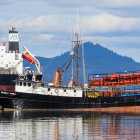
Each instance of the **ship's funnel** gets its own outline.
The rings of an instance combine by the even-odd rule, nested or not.
[[[18,33],[14,27],[12,27],[9,31],[9,52],[19,52],[19,38]]]

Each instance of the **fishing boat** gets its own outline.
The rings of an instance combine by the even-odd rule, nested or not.
[[[24,47],[24,51],[22,53],[22,57],[30,63],[36,65],[36,71],[27,70],[26,72],[20,73],[18,74],[17,78],[13,80],[14,90],[4,89],[0,89],[0,105],[5,109],[69,109],[92,108],[106,108],[113,107],[138,106],[140,105],[140,91],[138,87],[140,86],[140,72],[134,72],[126,73],[90,74],[88,76],[88,81],[86,84],[85,69],[83,43],[78,38],[78,33],[76,33],[76,39],[72,41],[72,49],[70,58],[66,61],[62,67],[57,67],[54,77],[52,81],[47,81],[42,79],[42,74],[40,66],[40,62],[32,55],[28,49]],[[79,51],[80,43],[83,51],[82,55],[83,63],[83,75],[84,79],[82,83],[79,80]],[[72,66],[72,75],[69,81],[67,82],[62,81],[63,76],[66,72],[71,64]],[[76,58],[76,79],[74,79],[74,75],[73,62],[75,56]]]

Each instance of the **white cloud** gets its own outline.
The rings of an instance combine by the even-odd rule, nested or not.
[[[36,31],[34,32],[39,31],[53,31],[51,32],[55,31],[56,27],[57,28],[57,25],[61,27],[57,29],[59,30],[60,31],[59,29],[62,27],[58,24],[60,23],[59,18],[53,15],[49,15],[47,16],[42,16],[35,18],[27,18],[22,20],[16,21],[15,22],[16,25],[20,28],[24,28],[26,32],[27,31]]]
[[[44,40],[48,40],[52,39],[53,35],[51,34],[40,34],[39,37],[39,39]]]
[[[69,28],[67,24],[67,22],[63,21],[65,20],[57,16],[51,15],[47,15],[49,16],[42,16],[35,18],[25,18],[27,19],[15,21],[15,25],[20,28],[24,30],[25,31],[30,32],[28,31],[35,32],[56,32],[54,33],[59,32],[66,32],[70,29]]]
[[[65,23],[64,19],[58,17],[53,15],[49,15],[47,16],[40,16],[36,18],[34,18],[28,17],[24,19],[20,19],[12,18],[14,19],[4,20],[0,19],[0,25],[1,31],[4,30],[8,28],[8,29],[12,26],[14,26],[19,29],[23,31],[24,32],[66,32],[70,30],[69,25],[68,23],[67,25],[67,20]]]
[[[83,34],[87,35],[86,40],[95,42],[104,46],[123,55],[133,56],[132,57],[140,61],[139,56],[140,48],[139,50],[140,42],[140,36],[139,38],[140,30],[140,0],[87,0],[89,1],[81,0],[69,0],[71,1],[63,0],[60,1],[56,0],[13,0],[0,0],[0,34],[0,40],[3,41],[4,31],[8,40],[8,29],[12,26],[16,27],[20,34],[20,42],[29,46],[29,49],[33,51],[34,54],[38,53],[38,55],[45,56],[47,51],[47,56],[57,55],[68,50],[70,44],[66,43],[70,41],[71,37],[70,35],[71,29],[71,16],[75,17],[75,23],[74,27],[76,27],[76,11],[79,7],[79,15],[83,15]],[[127,36],[121,36],[125,34]],[[43,49],[40,48],[43,47]]]
[[[103,6],[113,8],[121,7],[119,8],[124,7],[139,7],[140,5],[140,1],[138,0],[103,0],[105,1],[102,0],[99,1],[101,2],[102,1],[102,7]]]
[[[40,1],[44,3],[43,4],[47,3],[46,4],[52,7],[64,8],[64,7],[68,8],[83,7],[96,8],[94,7],[99,8],[113,8],[130,7],[136,7],[140,6],[140,1],[138,0],[87,0],[89,1],[81,0],[72,0],[68,1],[64,0],[59,1],[57,0],[49,1],[51,0],[40,0]],[[16,1],[8,0],[0,0],[0,3],[3,4],[8,4],[12,2],[13,3],[28,3],[32,2],[33,3],[38,3],[38,0],[14,0]]]
[[[33,34],[36,33],[37,35],[40,34],[40,38],[45,39],[45,38],[50,39],[53,37],[51,36],[58,36],[57,38],[61,37],[62,38],[67,38],[65,37],[69,35],[67,34],[71,32],[71,21],[65,18],[59,16],[50,15],[46,16],[40,16],[36,18],[26,17],[28,18],[22,19],[15,19],[15,18],[8,20],[4,20],[0,19],[0,24],[1,32],[7,31],[11,26],[15,26],[20,32]],[[83,29],[84,27],[84,34],[93,34],[98,33],[99,35],[103,33],[114,33],[116,32],[120,34],[126,32],[126,33],[129,32],[133,31],[138,32],[140,31],[140,18],[126,18],[120,17],[105,13],[106,14],[94,15],[96,16],[91,16],[84,18]],[[76,21],[74,26],[75,28],[76,26]],[[76,31],[76,30],[77,29],[73,30]]]
[[[135,29],[139,29],[140,19],[138,18],[126,18],[120,17],[105,13],[106,14],[103,14],[92,16],[85,18],[84,19],[84,29],[85,33],[100,33],[120,31],[127,32]],[[15,23],[13,24],[20,28],[23,28],[24,31],[45,32],[55,32],[55,33],[59,32],[63,33],[64,32],[68,32],[71,30],[70,25],[70,18],[69,20],[65,18],[57,16],[51,15],[47,15],[49,16],[42,16],[35,18],[27,18],[23,20],[12,20],[8,22],[13,23]],[[75,26],[76,28],[76,25]]]
[[[104,32],[121,31],[129,31],[138,27],[138,25],[140,22],[140,20],[136,18],[127,18],[119,17],[109,14],[100,14],[102,15],[97,15],[89,17],[90,18],[85,19],[84,24],[84,28],[86,29],[84,29],[88,34],[88,32],[93,33]]]
[[[87,7],[92,8],[92,7],[96,8],[94,7],[99,8],[115,8],[130,7],[136,7],[140,6],[140,1],[138,0],[87,0],[89,1],[81,0],[75,0],[77,1],[73,0],[69,1],[63,0],[60,1],[56,0],[51,1],[49,0],[41,0],[52,6],[63,8],[62,7],[72,8],[75,7]]]
[[[70,19],[58,16],[50,15],[46,16],[40,16],[36,18],[34,18],[28,17],[24,19],[18,19],[18,20],[14,18],[9,20],[0,20],[0,27],[3,31],[4,30],[7,28],[11,28],[9,27],[14,26],[16,27],[24,32],[34,32],[45,33],[43,32],[52,33],[59,33],[64,34],[70,32],[71,28],[71,23]],[[140,28],[140,18],[128,18],[120,17],[105,13],[105,14],[96,15],[83,18],[84,20],[83,29],[84,27],[84,33],[88,34],[89,33],[102,33],[117,32],[121,32],[135,31],[133,30],[138,31]],[[76,21],[74,26],[76,27]]]
[[[99,42],[103,43],[107,42],[113,44],[117,43],[115,42],[121,43],[125,42],[130,43],[131,42],[135,43],[140,44],[140,37],[134,37],[130,36],[132,37],[124,36],[119,36],[121,37],[116,36],[112,37],[100,36],[89,36],[85,37],[86,42],[87,41],[90,41],[98,43]]]
[[[4,20],[0,19],[0,23],[1,33],[6,30],[8,33],[8,29],[13,25],[16,27],[20,34],[21,33],[22,33],[23,43],[26,44],[23,42],[28,42],[27,45],[32,47],[35,46],[37,37],[38,37],[38,44],[42,43],[42,47],[46,46],[46,41],[47,43],[47,47],[51,46],[55,47],[55,44],[52,45],[52,42],[58,45],[61,52],[62,49],[61,46],[65,46],[65,44],[62,44],[62,40],[68,41],[68,39],[70,40],[71,21],[67,18],[62,16],[48,15],[46,16],[32,17],[28,17],[23,19],[19,19],[13,18],[8,20]],[[84,18],[84,34],[90,35],[94,37],[91,37],[87,36],[86,39],[88,41],[92,41],[102,45],[121,54],[125,54],[127,53],[126,49],[130,48],[130,50],[134,49],[133,46],[126,46],[131,43],[133,43],[137,46],[133,52],[133,58],[135,58],[134,53],[139,54],[136,52],[140,49],[138,49],[138,45],[140,44],[140,38],[138,37],[127,37],[129,36],[121,37],[109,37],[101,36],[103,32],[107,35],[110,33],[116,33],[116,32],[120,34],[126,32],[124,33],[131,32],[138,32],[139,34],[140,28],[140,18],[130,18],[115,16],[110,14],[104,13],[106,14],[94,15],[96,16],[91,16]],[[63,52],[67,49],[68,51],[67,47],[63,47]],[[52,55],[52,53],[49,53],[51,47],[50,47],[48,53]],[[97,35],[99,36],[94,36],[95,33],[99,34]],[[42,50],[41,55],[44,53]],[[75,28],[76,26],[76,21],[75,23]],[[56,38],[57,39],[57,43],[56,42]],[[124,44],[124,46],[122,45],[120,44]],[[121,47],[123,48],[125,49],[121,49]],[[128,53],[130,52],[128,49]],[[138,59],[138,55],[136,55],[137,57]],[[28,48],[31,50],[33,49]],[[58,52],[57,50],[56,55]]]

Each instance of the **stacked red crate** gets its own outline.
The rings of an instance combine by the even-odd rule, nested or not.
[[[91,88],[93,86],[105,86],[120,85],[124,85],[137,84],[139,83],[140,85],[140,73],[130,74],[117,75],[115,72],[114,74],[108,75],[110,76],[105,76],[101,79],[92,79],[90,80],[90,84]]]

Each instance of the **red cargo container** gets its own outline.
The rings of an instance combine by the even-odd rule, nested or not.
[[[112,73],[110,77],[111,81],[116,81],[117,79],[117,74],[115,72],[113,75]]]
[[[135,75],[137,80],[140,80],[140,73],[136,73]]]
[[[106,81],[110,81],[110,76],[105,76],[102,78]]]
[[[105,80],[101,79],[100,84],[102,86],[104,86],[104,81]]]
[[[129,80],[124,80],[124,83],[127,85],[131,84],[131,81]]]
[[[125,85],[124,80],[121,80],[117,83],[120,85],[124,85],[124,83]]]
[[[124,79],[124,75],[118,75],[117,78],[118,82],[119,81]]]
[[[126,74],[125,76],[124,74],[124,80],[129,80],[130,78],[130,74]]]
[[[118,85],[118,82],[116,81],[111,83],[113,84],[111,85]]]
[[[112,82],[108,81],[104,81],[104,85],[107,86],[111,86],[112,84]]]

